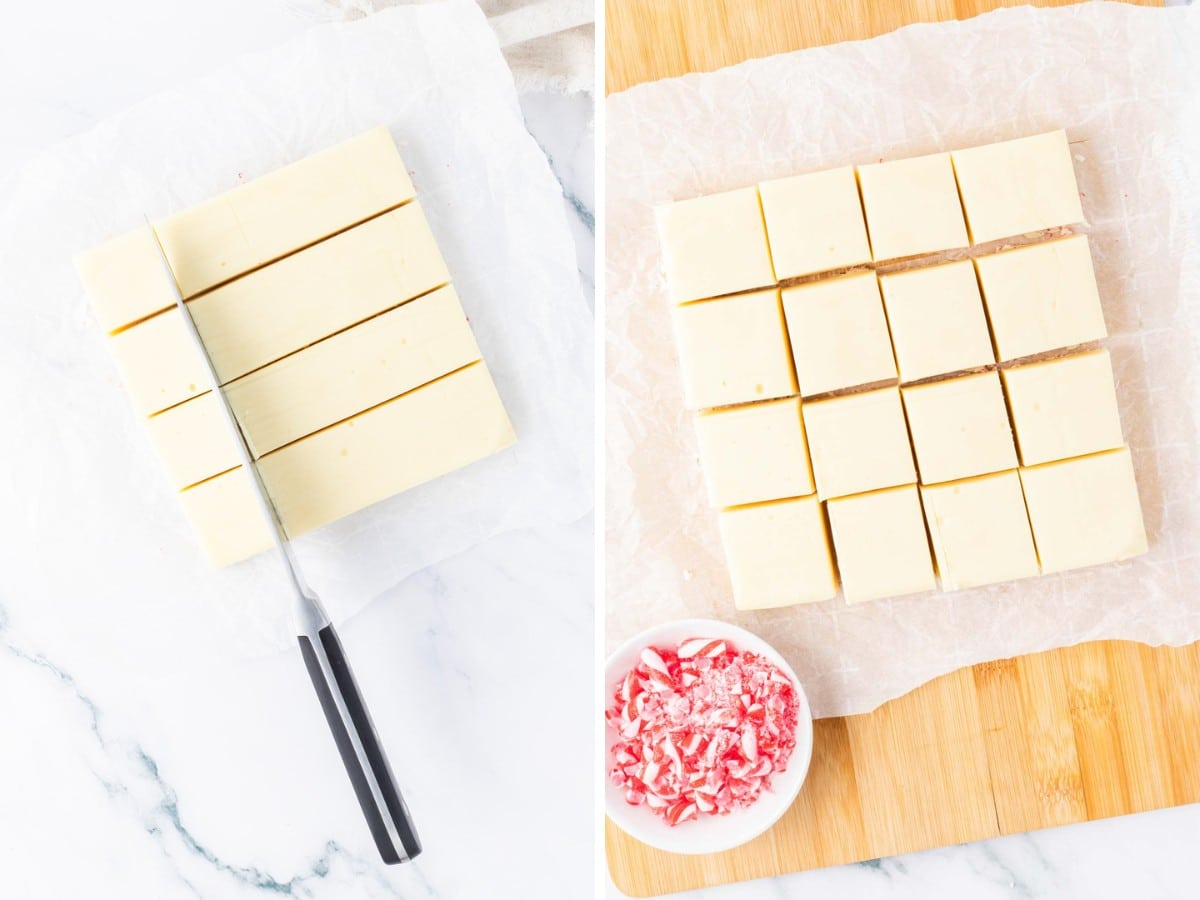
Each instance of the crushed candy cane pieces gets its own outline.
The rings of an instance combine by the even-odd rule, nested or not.
[[[672,827],[705,815],[722,815],[754,803],[770,785],[771,775],[784,772],[796,743],[795,736],[799,713],[799,698],[789,677],[761,655],[734,649],[722,640],[699,637],[682,640],[674,649],[647,647],[640,654],[640,662],[617,683],[605,720],[622,739],[612,746],[609,776],[631,805],[645,805]]]

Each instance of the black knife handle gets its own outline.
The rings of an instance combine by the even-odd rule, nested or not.
[[[305,663],[359,803],[383,861],[389,865],[413,860],[422,849],[414,827],[334,627],[330,624],[320,629],[315,642],[305,635],[298,636]]]

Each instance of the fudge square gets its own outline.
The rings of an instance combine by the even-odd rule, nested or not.
[[[812,494],[814,489],[799,397],[703,412],[694,419],[710,505],[720,508]]]
[[[966,247],[969,241],[949,153],[931,155],[859,166],[857,172],[874,260],[882,261]]]
[[[778,289],[688,304],[674,309],[674,320],[687,409],[700,409],[795,395],[796,387]]]
[[[785,317],[800,391],[805,396],[895,379],[897,374],[887,322],[874,273],[866,272],[813,282],[782,290]]]
[[[985,366],[995,361],[990,335],[974,266],[968,259],[944,264],[906,270],[880,276],[879,280],[901,381],[907,382]]]
[[[735,607],[742,610],[763,609],[826,600],[836,595],[837,583],[821,504],[815,496],[724,510],[719,515],[719,525],[733,587]]]
[[[827,505],[837,564],[845,598],[850,603],[933,590],[937,587],[917,486],[906,485],[877,491],[830,500]]]
[[[1058,131],[951,152],[951,156],[972,242],[977,244],[1082,222],[1083,214],[1066,133]]]
[[[757,188],[749,187],[668,204],[656,210],[670,300],[679,303],[764,287],[775,282]]]
[[[864,264],[871,262],[871,252],[853,166],[799,175],[761,183],[759,189],[775,275],[781,280]]]
[[[1038,573],[1038,560],[1022,493],[1021,481],[1016,471],[1008,471],[959,481],[921,487],[921,497],[943,589],[954,590],[1029,577]]]
[[[898,388],[891,387],[804,403],[802,408],[818,496],[826,499],[916,482],[916,474]]]
[[[1030,245],[976,258],[975,262],[999,360],[1006,361],[1102,339],[1107,333],[1104,321],[1087,236],[1076,236]]]
[[[1132,558],[1147,551],[1147,541],[1130,452],[1124,447],[1116,450],[1021,469],[1020,476],[1043,572],[1055,572]]]
[[[1016,468],[1017,458],[1000,380],[995,371],[902,388],[904,404],[922,484],[937,483]]]
[[[1124,443],[1109,351],[1099,350],[1010,368],[1003,371],[1002,376],[1015,431],[1022,465],[1029,466],[1121,447]]]

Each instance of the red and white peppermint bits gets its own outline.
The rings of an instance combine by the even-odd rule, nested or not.
[[[613,704],[606,711],[606,721],[622,738],[611,748],[613,763],[608,774],[632,805],[646,805],[672,826],[706,815],[722,815],[750,805],[769,787],[771,774],[784,771],[795,746],[799,699],[789,677],[762,656],[730,647],[724,640],[692,638],[680,642],[674,650],[651,647],[642,650],[639,663],[614,687]]]

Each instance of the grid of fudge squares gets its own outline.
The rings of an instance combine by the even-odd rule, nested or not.
[[[163,271],[157,237],[286,532],[297,536],[511,445],[514,433],[400,155],[387,129],[381,127],[235,188],[231,191],[82,253],[76,263],[135,409],[145,420],[170,482],[213,565],[228,565],[272,546],[272,535],[257,509],[254,488],[213,393],[203,357],[188,334]]]
[[[763,608],[830,599],[840,590],[850,603],[945,588],[966,588],[1136,556],[1147,548],[1131,460],[1124,445],[1108,351],[1088,348],[1107,336],[1086,235],[1067,235],[942,263],[921,256],[1078,223],[1083,217],[1064,133],[1056,132],[966,151],[804,175],[664,208],[659,217],[687,406],[694,411],[709,503],[716,508],[737,607]],[[873,271],[877,262],[904,259],[903,264]],[[709,210],[721,229],[709,230]]]

